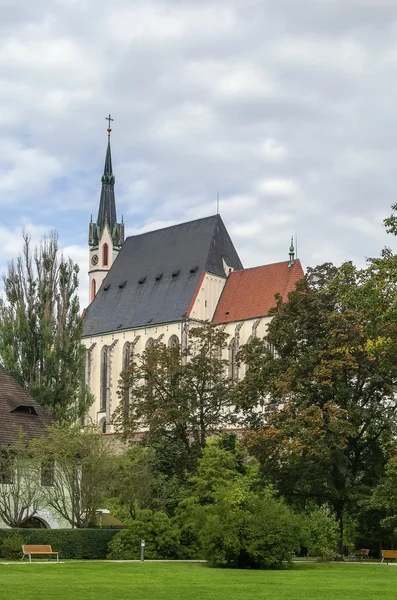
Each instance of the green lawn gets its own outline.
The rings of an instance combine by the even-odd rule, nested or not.
[[[130,598],[136,600],[249,600],[254,599],[289,600],[395,600],[397,596],[397,566],[358,564],[298,564],[290,571],[252,571],[211,569],[202,564],[152,563],[71,562],[63,564],[0,565],[0,600],[13,600],[21,598],[25,600],[125,600]]]

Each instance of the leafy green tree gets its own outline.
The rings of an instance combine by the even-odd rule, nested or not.
[[[394,533],[397,528],[397,457],[394,456],[387,462],[384,474],[379,483],[374,490],[370,502],[370,506],[375,509],[379,509],[384,511],[384,516],[381,522],[383,528]]]
[[[51,426],[43,437],[33,441],[33,445],[36,458],[52,467],[52,472],[47,485],[43,487],[45,503],[53,509],[74,528],[83,528],[95,525],[96,521],[96,511],[103,507],[103,503],[109,492],[113,474],[113,453],[108,439],[93,425],[82,430],[78,425],[70,425],[66,423],[56,423]]]
[[[319,557],[323,560],[329,560],[335,557],[335,553],[338,539],[339,530],[335,515],[325,506],[315,508],[307,514],[305,521],[304,533],[304,544],[307,548],[309,555]]]
[[[386,249],[380,258],[370,260],[366,268],[361,271],[348,262],[337,268],[328,264],[309,270],[285,304],[279,297],[265,340],[257,341],[242,350],[241,358],[248,366],[247,374],[238,387],[237,405],[251,429],[246,439],[248,449],[260,460],[264,475],[284,496],[303,507],[308,499],[314,498],[320,504],[328,503],[333,507],[340,525],[340,554],[343,537],[343,517],[346,509],[356,507],[359,499],[368,495],[382,473],[385,461],[385,448],[395,432],[397,396],[397,258]]]
[[[31,248],[30,237],[25,232],[23,252],[16,260],[11,262],[4,277],[5,300],[0,305],[0,358],[3,365],[23,387],[29,391],[41,405],[50,410],[56,418],[72,420],[84,414],[93,399],[81,384],[84,370],[85,351],[81,344],[82,326],[78,297],[78,267],[60,254],[57,235],[54,231],[49,237],[45,237],[35,249]]]
[[[190,329],[188,349],[182,351],[180,347],[168,347],[160,343],[155,344],[149,348],[140,356],[135,357],[133,363],[122,373],[119,390],[119,395],[122,401],[114,415],[114,423],[116,430],[133,433],[139,428],[147,428],[146,440],[149,444],[162,442],[171,448],[175,456],[174,466],[175,472],[181,473],[192,468],[210,436],[232,421],[232,396],[233,384],[225,375],[227,361],[221,358],[222,351],[227,345],[227,334],[206,324]],[[130,402],[126,405],[125,398],[129,398]]]

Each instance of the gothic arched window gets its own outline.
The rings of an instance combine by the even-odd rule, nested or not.
[[[108,404],[109,386],[109,350],[108,346],[103,346],[101,353],[101,358],[100,387],[100,412],[106,412]]]
[[[130,342],[126,342],[123,347],[122,368],[122,372],[130,366],[132,361],[133,355],[133,346]],[[130,401],[130,391],[127,386],[126,382],[124,382],[125,387],[123,391],[123,395],[124,407],[128,408]]]
[[[229,378],[233,381],[235,381],[238,375],[237,370],[237,364],[236,360],[237,352],[237,343],[235,338],[233,338],[230,343],[228,349],[228,360],[229,364],[228,371]]]
[[[123,355],[122,370],[124,370],[130,366],[132,359],[132,346],[130,342],[126,342],[124,345],[123,351]]]
[[[171,348],[175,348],[179,347],[179,339],[177,335],[172,335],[169,339],[168,343],[168,347]]]
[[[109,248],[107,243],[106,242],[103,246],[102,253],[102,262],[103,266],[108,266],[109,256]]]
[[[96,293],[96,281],[94,278],[91,283],[91,301],[93,301],[95,297]]]
[[[153,338],[149,338],[146,343],[145,346],[145,350],[147,350],[153,347],[154,346],[154,342]]]

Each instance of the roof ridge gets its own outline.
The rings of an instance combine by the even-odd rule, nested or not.
[[[229,275],[233,275],[235,273],[240,273],[244,271],[248,271],[256,269],[258,269],[275,265],[279,265],[288,264],[290,260],[284,260],[286,261],[281,261],[262,265],[258,265],[253,267],[249,267],[239,270],[231,271],[233,272]],[[300,265],[300,259],[295,259],[294,264],[299,263]]]
[[[215,215],[214,225],[211,236],[210,246],[208,250],[207,256],[205,264],[205,271],[208,271],[209,260],[210,258],[213,242],[214,243],[215,234],[216,232],[216,228],[220,220],[222,223],[222,219],[218,213]]]
[[[170,229],[174,227],[181,227],[181,226],[200,221],[208,220],[218,216],[220,215],[210,215],[210,216],[198,218],[199,219],[193,219],[189,221],[186,221],[182,223],[177,223],[156,229],[152,229],[152,230],[136,234],[130,235],[125,239],[140,237],[141,236],[142,236],[152,233],[163,231],[167,229]]]

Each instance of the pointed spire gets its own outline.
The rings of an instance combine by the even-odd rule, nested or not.
[[[109,125],[107,129],[108,135],[108,141],[104,169],[104,171],[101,179],[102,183],[102,188],[97,223],[98,227],[102,232],[106,224],[112,233],[113,228],[117,221],[115,197],[114,192],[115,177],[113,173],[110,140],[111,129],[110,124],[112,120],[110,113],[107,118]]]

